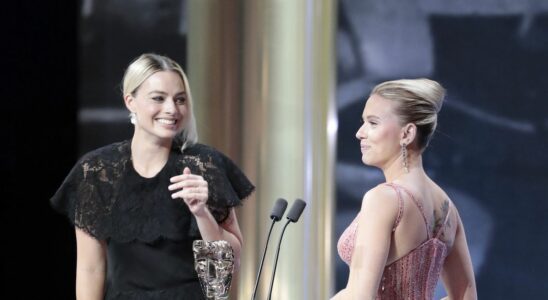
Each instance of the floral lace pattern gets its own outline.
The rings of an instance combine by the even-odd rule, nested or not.
[[[131,159],[130,140],[102,147],[86,154],[78,161],[50,201],[54,209],[66,215],[74,225],[98,239],[114,239],[121,242],[134,240],[151,241],[161,237],[177,240],[189,237],[200,237],[195,219],[181,199],[171,199],[167,186],[171,177],[182,173],[183,167],[189,167],[192,173],[200,175],[208,182],[209,194],[207,205],[217,222],[221,223],[228,217],[230,208],[241,205],[242,201],[253,192],[254,187],[242,172],[229,158],[209,146],[198,144],[186,149],[183,153],[174,148],[165,166],[156,177],[148,179],[139,177],[134,170]]]
[[[106,146],[87,153],[78,161],[51,200],[53,208],[66,215],[73,224],[97,239],[106,241],[108,266],[105,299],[131,300],[178,299],[204,299],[193,265],[192,241],[201,238],[195,219],[182,199],[172,199],[168,188],[171,176],[180,175],[185,167],[189,167],[192,173],[200,175],[208,182],[209,194],[207,205],[218,223],[226,221],[231,208],[240,205],[253,191],[254,187],[236,165],[223,154],[208,146],[196,144],[182,152],[174,146],[164,167],[152,178],[141,177],[135,170],[131,158],[130,140]]]

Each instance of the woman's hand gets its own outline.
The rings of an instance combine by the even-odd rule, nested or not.
[[[191,174],[189,168],[185,168],[182,175],[175,176],[169,179],[172,183],[168,188],[172,192],[172,198],[182,198],[196,218],[197,225],[203,240],[207,241],[224,240],[230,243],[234,251],[235,261],[235,268],[238,269],[242,242],[242,236],[234,208],[230,208],[228,218],[221,224],[219,224],[209,210],[206,204],[208,197],[208,184],[202,176]]]
[[[168,189],[175,192],[171,195],[173,199],[182,198],[187,205],[192,214],[196,216],[202,216],[206,214],[207,208],[206,203],[208,199],[208,184],[202,176],[191,174],[190,168],[185,167],[182,175],[175,176],[170,178],[171,185],[168,186]]]

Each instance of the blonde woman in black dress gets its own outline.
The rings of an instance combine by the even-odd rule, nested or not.
[[[76,164],[51,200],[53,207],[67,216],[75,227],[77,248],[76,295],[78,300],[93,299],[203,299],[201,289],[193,265],[192,241],[196,239],[228,241],[234,249],[237,267],[242,243],[242,236],[234,209],[253,191],[254,187],[236,165],[227,157],[211,147],[197,143],[195,120],[192,111],[192,99],[187,78],[179,65],[167,57],[154,54],[143,54],[131,63],[126,71],[123,82],[123,98],[135,128],[133,138],[97,149],[86,154]]]

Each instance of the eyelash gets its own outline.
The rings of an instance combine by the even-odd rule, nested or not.
[[[373,126],[374,126],[378,125],[378,123],[374,121],[367,121],[367,123],[368,123]],[[366,122],[362,119],[360,119],[360,124],[364,125],[363,124]]]
[[[186,98],[184,97],[180,97],[182,98],[177,98],[176,97],[175,102],[179,104],[185,104],[186,102]],[[158,96],[154,97],[152,97],[153,100],[157,102],[161,102],[164,101],[164,97]]]

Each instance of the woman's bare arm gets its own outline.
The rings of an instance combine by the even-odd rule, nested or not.
[[[199,229],[203,239],[207,241],[222,240],[229,242],[234,252],[235,261],[234,263],[235,273],[239,268],[241,247],[242,247],[243,240],[234,208],[230,209],[229,217],[222,224],[218,224],[214,218],[210,213],[201,216],[197,216],[196,218]]]
[[[351,262],[349,278],[346,288],[337,294],[333,299],[375,299],[390,248],[392,229],[397,216],[398,208],[397,196],[392,188],[384,186],[378,186],[367,193],[364,197],[358,221],[358,226],[356,234],[356,241]]]
[[[172,177],[170,180],[172,184],[167,188],[171,191],[173,191],[172,198],[182,198],[195,218],[201,235],[204,241],[209,241],[224,240],[229,242],[234,251],[235,261],[235,270],[239,269],[240,254],[242,243],[242,235],[240,231],[235,212],[233,208],[229,210],[229,215],[223,224],[218,224],[216,220],[209,210],[206,204],[209,196],[209,191],[208,184],[202,176],[198,175],[192,174],[189,168],[185,167],[183,174]]]
[[[76,287],[76,298],[79,300],[102,300],[104,297],[104,289],[106,273],[106,247],[105,243],[94,238],[82,230],[76,227],[75,231],[76,235],[77,249]]]
[[[461,300],[459,299],[473,300],[477,299],[477,294],[473,268],[469,251],[466,239],[465,231],[461,219],[456,210],[458,225],[454,244],[444,263],[442,274],[442,279],[448,295],[447,299],[452,300]]]

